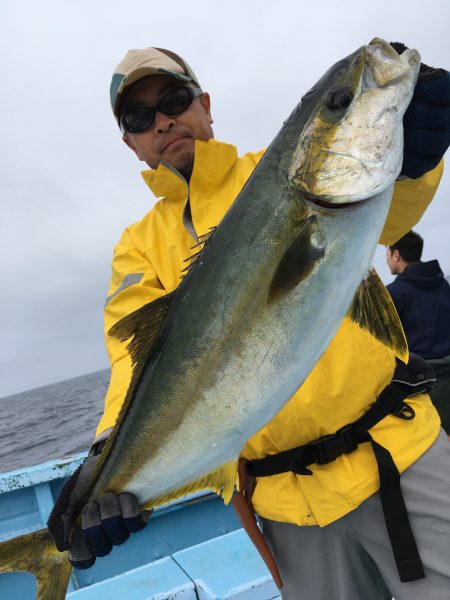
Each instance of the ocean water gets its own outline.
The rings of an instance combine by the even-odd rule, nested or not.
[[[109,370],[107,369],[14,395],[0,398],[0,472],[5,472],[88,450],[95,435],[96,426],[103,412],[103,403],[109,381]]]

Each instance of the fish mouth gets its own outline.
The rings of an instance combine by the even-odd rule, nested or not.
[[[361,200],[357,200],[348,202],[333,202],[325,200],[323,198],[314,196],[314,195],[307,193],[303,193],[302,195],[305,201],[309,204],[320,210],[329,212],[344,211],[356,209],[356,208],[366,204],[372,200],[372,196]]]
[[[394,85],[409,76],[409,72],[412,68],[417,70],[421,60],[420,54],[414,49],[406,49],[401,55],[387,42],[379,38],[374,38],[365,48],[365,57],[366,67],[363,79],[364,88],[380,87],[381,88]]]

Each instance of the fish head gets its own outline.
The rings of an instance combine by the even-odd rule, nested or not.
[[[297,143],[290,170],[290,182],[300,190],[303,196],[324,207],[338,207],[349,206],[377,195],[394,182],[401,170],[403,155],[403,116],[411,100],[420,65],[420,54],[415,50],[409,49],[400,55],[385,41],[375,38],[370,44],[363,46],[346,58],[335,64],[302,99],[301,107],[310,112]]]

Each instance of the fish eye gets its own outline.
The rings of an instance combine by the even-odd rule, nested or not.
[[[345,109],[350,105],[353,99],[353,95],[351,91],[346,88],[341,88],[343,89],[332,90],[328,93],[327,100],[327,104],[328,108],[332,110]]]

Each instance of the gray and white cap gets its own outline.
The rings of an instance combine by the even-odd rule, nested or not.
[[[120,106],[123,95],[126,88],[143,78],[152,75],[168,75],[185,82],[193,82],[199,87],[201,87],[194,73],[187,63],[182,58],[172,51],[160,48],[149,47],[144,49],[137,49],[129,50],[123,59],[116,68],[112,77],[110,89],[110,99],[113,112],[117,120],[119,120],[120,112]]]

